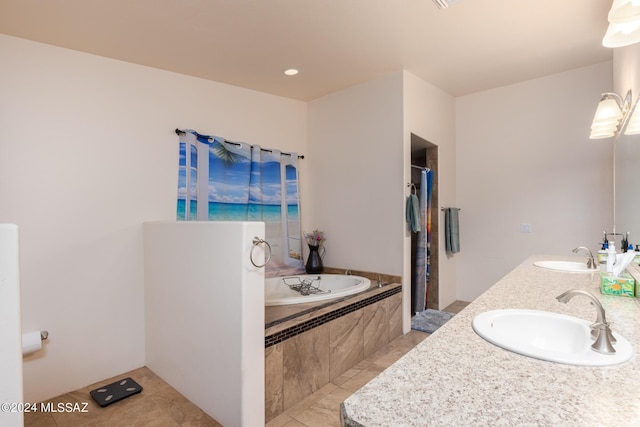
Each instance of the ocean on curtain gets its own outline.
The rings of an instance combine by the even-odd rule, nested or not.
[[[282,153],[278,150],[262,149],[258,146],[227,141],[222,138],[199,134],[192,131],[179,132],[179,169],[177,211],[177,220],[224,221],[265,221],[265,238],[272,247],[272,257],[266,268],[267,272],[285,268],[302,268],[301,241],[297,168],[298,156],[294,153]]]
[[[416,254],[415,277],[414,287],[416,294],[413,311],[414,313],[418,313],[426,309],[428,292],[428,287],[430,276],[430,253],[431,231],[431,205],[432,183],[432,173],[429,169],[421,171],[421,179],[419,200],[421,223],[422,225],[418,234],[418,238]]]

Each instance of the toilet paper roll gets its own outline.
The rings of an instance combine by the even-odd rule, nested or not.
[[[35,331],[23,334],[22,335],[22,355],[28,355],[40,350],[41,350],[42,346],[42,342],[41,335],[40,331]]]

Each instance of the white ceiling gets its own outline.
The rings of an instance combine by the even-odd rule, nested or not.
[[[291,98],[308,101],[340,89],[396,71],[405,69],[454,96],[463,95],[610,60],[613,52],[602,46],[611,0],[464,0],[447,9],[438,9],[432,0],[0,0],[0,33],[239,86]],[[287,67],[300,68],[296,77],[285,77],[282,72]]]

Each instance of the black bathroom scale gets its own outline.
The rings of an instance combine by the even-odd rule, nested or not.
[[[131,377],[126,378],[96,389],[89,392],[91,396],[101,407],[104,407],[128,397],[141,392],[142,388],[139,384],[135,382]]]

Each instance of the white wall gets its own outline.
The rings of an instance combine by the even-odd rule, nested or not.
[[[462,97],[456,98],[456,175],[458,204],[462,209],[460,222],[461,251],[458,261],[458,299],[470,301],[474,299],[510,270],[529,256],[536,253],[570,255],[573,248],[582,244],[595,251],[602,238],[602,231],[612,227],[612,140],[588,140],[590,125],[601,93],[612,89],[612,62],[606,62],[567,72]],[[521,223],[530,223],[533,231],[529,234],[520,232]]]
[[[265,238],[265,224],[261,222],[218,221],[208,222],[161,221],[144,223],[146,349],[146,365],[188,399],[224,426],[265,426],[265,322],[264,269],[253,266],[250,260],[263,265],[265,253],[262,247],[254,249],[252,242],[254,237]]]
[[[19,242],[18,227],[14,224],[0,224],[0,349],[0,405],[23,403],[21,325],[20,302],[19,257]],[[0,411],[0,425],[7,427],[17,427],[23,425],[23,413],[16,408],[9,408],[3,407]]]
[[[441,216],[440,229],[444,231],[444,219],[439,206],[457,206],[456,201],[455,126],[455,107],[454,98],[443,91],[425,82],[409,72],[404,72],[404,130],[403,134],[404,144],[404,187],[403,199],[410,193],[405,184],[410,182],[411,140],[412,133],[438,146],[438,198],[440,205],[434,207],[433,213]],[[456,300],[456,265],[457,255],[450,256],[445,253],[444,232],[440,232],[439,237],[439,307],[443,308]],[[405,285],[408,290],[404,293],[406,313],[404,317],[407,323],[407,331],[410,326],[409,321],[411,262],[411,237],[405,226],[404,257],[405,261],[403,277],[407,278]]]
[[[626,94],[627,90],[631,89],[633,94],[634,101],[640,98],[640,44],[636,44],[625,47],[613,49],[613,73],[614,91],[622,96]]]
[[[304,215],[310,227],[323,229],[327,235],[325,264],[329,266],[399,275],[405,277],[404,308],[404,330],[409,331],[410,281],[410,237],[407,232],[404,213],[407,190],[406,183],[410,181],[411,132],[439,146],[440,200],[446,204],[455,202],[455,153],[454,102],[451,96],[406,71],[382,77],[326,96],[309,103],[309,150],[312,160],[309,165],[309,184],[311,199],[307,201]],[[440,274],[440,303],[446,305],[455,300],[455,262],[445,256],[443,251]]]
[[[304,198],[303,215],[309,228],[323,230],[326,236],[324,265],[334,267],[401,275],[403,271],[403,227],[404,209],[402,193],[404,171],[403,146],[403,134],[402,73],[396,73],[319,98],[309,103],[308,149],[311,160],[308,165],[310,198]]]
[[[44,351],[24,362],[25,401],[37,401],[64,393],[144,365],[144,317],[142,238],[142,221],[175,219],[178,151],[175,127],[190,128],[235,140],[306,154],[307,107],[304,103],[222,84],[0,35],[2,62],[0,82],[0,222],[18,223],[21,231],[22,330],[47,329],[51,334]],[[302,160],[302,192],[307,193],[304,180],[306,160]]]

